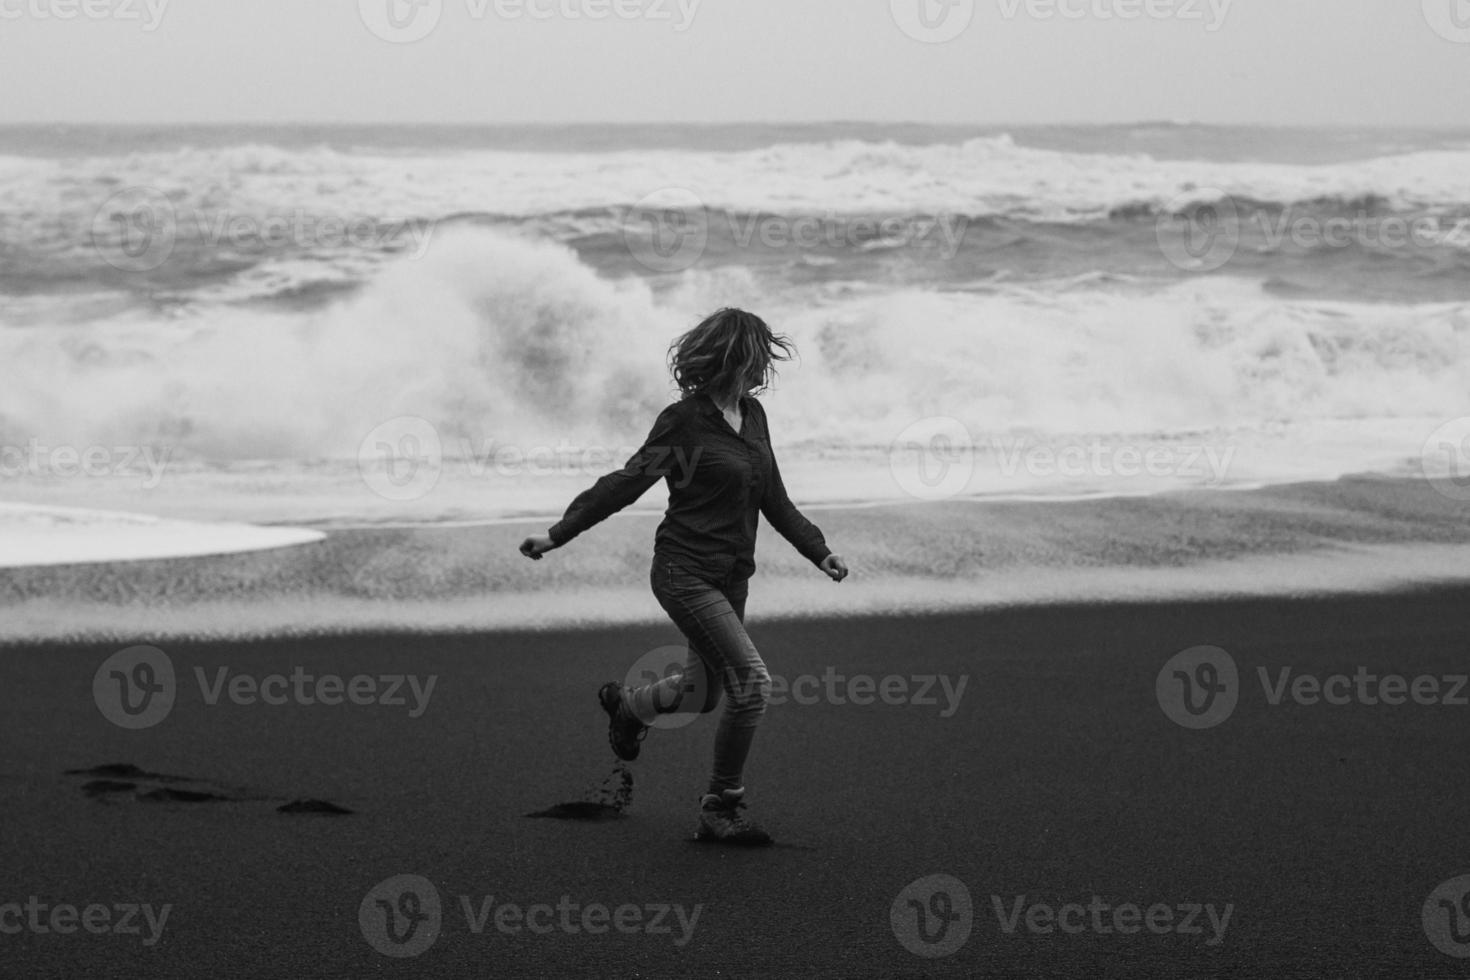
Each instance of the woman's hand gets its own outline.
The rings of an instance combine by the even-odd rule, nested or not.
[[[524,539],[519,549],[521,554],[534,560],[540,560],[544,554],[558,547],[548,535],[535,535]]]
[[[841,582],[848,574],[848,569],[844,562],[839,556],[832,554],[822,561],[820,567],[834,582]]]

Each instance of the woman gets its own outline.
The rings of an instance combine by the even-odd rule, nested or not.
[[[683,672],[635,689],[610,681],[599,690],[599,701],[610,716],[609,739],[616,754],[627,761],[637,757],[641,740],[658,714],[689,710],[712,713],[724,693],[725,707],[715,738],[713,774],[700,803],[698,838],[736,844],[770,845],[772,838],[744,813],[743,768],[770,692],[770,674],[743,626],[748,580],[755,570],[753,555],[759,513],[806,557],[837,583],[849,574],[844,562],[828,548],[820,531],[790,502],[773,455],[764,408],[752,395],[767,388],[774,374],[774,361],[789,360],[793,347],[755,315],[738,309],[721,309],[670,345],[670,368],[683,398],[661,411],[643,447],[620,470],[603,477],[573,501],[560,522],[521,543],[520,553],[536,560],[633,502],[662,478],[669,482],[669,507],[657,531],[650,581],[655,597],[688,640],[689,654]],[[700,701],[684,706],[686,694]]]

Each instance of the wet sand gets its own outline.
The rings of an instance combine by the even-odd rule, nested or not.
[[[1421,480],[1366,477],[1241,491],[1192,491],[1141,497],[1061,501],[953,500],[807,510],[853,571],[840,587],[829,582],[763,522],[757,546],[758,573],[751,585],[751,607],[770,617],[799,618],[975,611],[1039,604],[1379,592],[1402,585],[1470,581],[1470,526],[1461,503]],[[242,554],[103,564],[0,569],[0,641],[269,638],[382,631],[423,635],[661,623],[666,618],[647,587],[656,516],[630,513],[608,520],[541,562],[531,563],[516,551],[521,540],[552,521],[382,528],[331,528],[320,543]]]

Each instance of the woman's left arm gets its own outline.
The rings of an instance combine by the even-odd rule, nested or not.
[[[775,454],[772,448],[770,481],[762,499],[760,510],[774,528],[796,548],[801,554],[836,581],[840,581],[847,575],[847,569],[841,558],[835,555],[827,544],[821,530],[802,514],[790,499],[781,476]],[[770,434],[762,405],[760,409],[766,443],[770,447]]]

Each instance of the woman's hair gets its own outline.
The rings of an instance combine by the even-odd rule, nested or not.
[[[775,377],[775,361],[789,361],[796,350],[788,338],[774,333],[761,318],[744,310],[723,308],[706,318],[697,326],[674,341],[669,348],[669,365],[674,380],[686,398],[706,391],[724,401],[745,393],[764,391]]]

